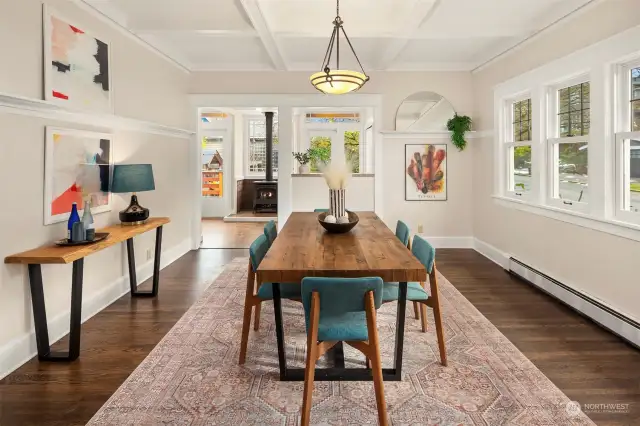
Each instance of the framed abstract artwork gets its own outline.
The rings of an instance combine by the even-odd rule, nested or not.
[[[111,210],[111,196],[109,192],[113,167],[113,139],[111,135],[103,133],[46,127],[44,201],[44,221],[45,225],[67,220],[71,211],[72,203],[77,202],[78,209],[82,209],[86,200],[90,199],[93,215]]]
[[[108,43],[93,36],[86,32],[84,28],[75,25],[43,5],[44,77],[45,100],[74,109],[80,109],[93,112],[112,113],[112,95],[110,61],[110,47]]]
[[[443,201],[447,200],[447,144],[408,144],[405,147],[405,163],[404,167],[405,183],[405,201]]]

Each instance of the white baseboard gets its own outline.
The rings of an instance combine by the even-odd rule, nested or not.
[[[37,348],[34,329],[28,333],[9,342],[0,348],[0,380],[37,354]],[[119,298],[130,291],[128,273],[106,285],[102,291],[82,301],[82,324]],[[49,336],[51,345],[69,333],[70,307],[69,310],[48,320]],[[187,239],[175,246],[162,252],[161,263],[161,269],[169,265],[191,250],[191,240]],[[136,268],[136,274],[140,284],[153,275],[153,260],[149,260]],[[162,283],[159,290],[162,291]]]
[[[640,322],[631,316],[616,309],[576,288],[568,283],[562,283],[514,258],[510,258],[508,270],[522,278],[577,311],[588,317],[605,328],[636,346],[640,348]]]
[[[241,217],[228,215],[223,218],[223,222],[233,222],[237,223],[244,222],[259,222],[266,223],[272,220],[277,221],[277,214],[272,217]]]
[[[474,238],[473,244],[473,248],[478,252],[504,269],[507,270],[509,269],[509,260],[510,256],[506,253],[487,243],[476,238]]]
[[[428,236],[424,234],[416,234],[428,241],[432,245],[436,248],[474,248],[473,241],[473,237],[434,237]]]

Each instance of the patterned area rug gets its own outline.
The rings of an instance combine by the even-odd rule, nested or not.
[[[299,414],[302,398],[303,382],[280,382],[278,377],[277,353],[272,303],[263,303],[260,331],[250,333],[246,366],[237,365],[241,331],[247,259],[235,259],[223,272],[91,420],[89,425],[297,425],[300,420]],[[413,318],[411,304],[407,304],[407,322],[402,382],[385,382],[385,391],[391,425],[594,425],[585,415],[567,405],[569,399],[557,388],[444,278],[439,276],[449,363],[447,368],[440,366],[433,319],[429,319],[429,333],[420,333],[419,322]],[[313,398],[312,423],[316,425],[376,425],[377,421],[373,385],[369,382],[316,382]],[[306,338],[302,305],[284,300],[283,305],[288,359],[291,366],[304,367]],[[393,356],[396,304],[386,304],[380,310],[378,316],[383,365],[391,367]],[[364,356],[345,345],[345,360],[347,367],[364,367]]]

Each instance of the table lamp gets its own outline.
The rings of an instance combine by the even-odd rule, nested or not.
[[[138,225],[144,223],[149,217],[149,210],[139,205],[136,193],[138,192],[155,190],[155,186],[151,164],[128,164],[124,165],[115,165],[113,171],[113,176],[111,193],[132,193],[131,201],[128,207],[119,213],[119,217],[121,221],[122,225]]]

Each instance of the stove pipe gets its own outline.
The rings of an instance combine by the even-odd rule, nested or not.
[[[273,166],[272,162],[273,142],[273,112],[265,112],[266,124],[266,181],[273,181]]]

